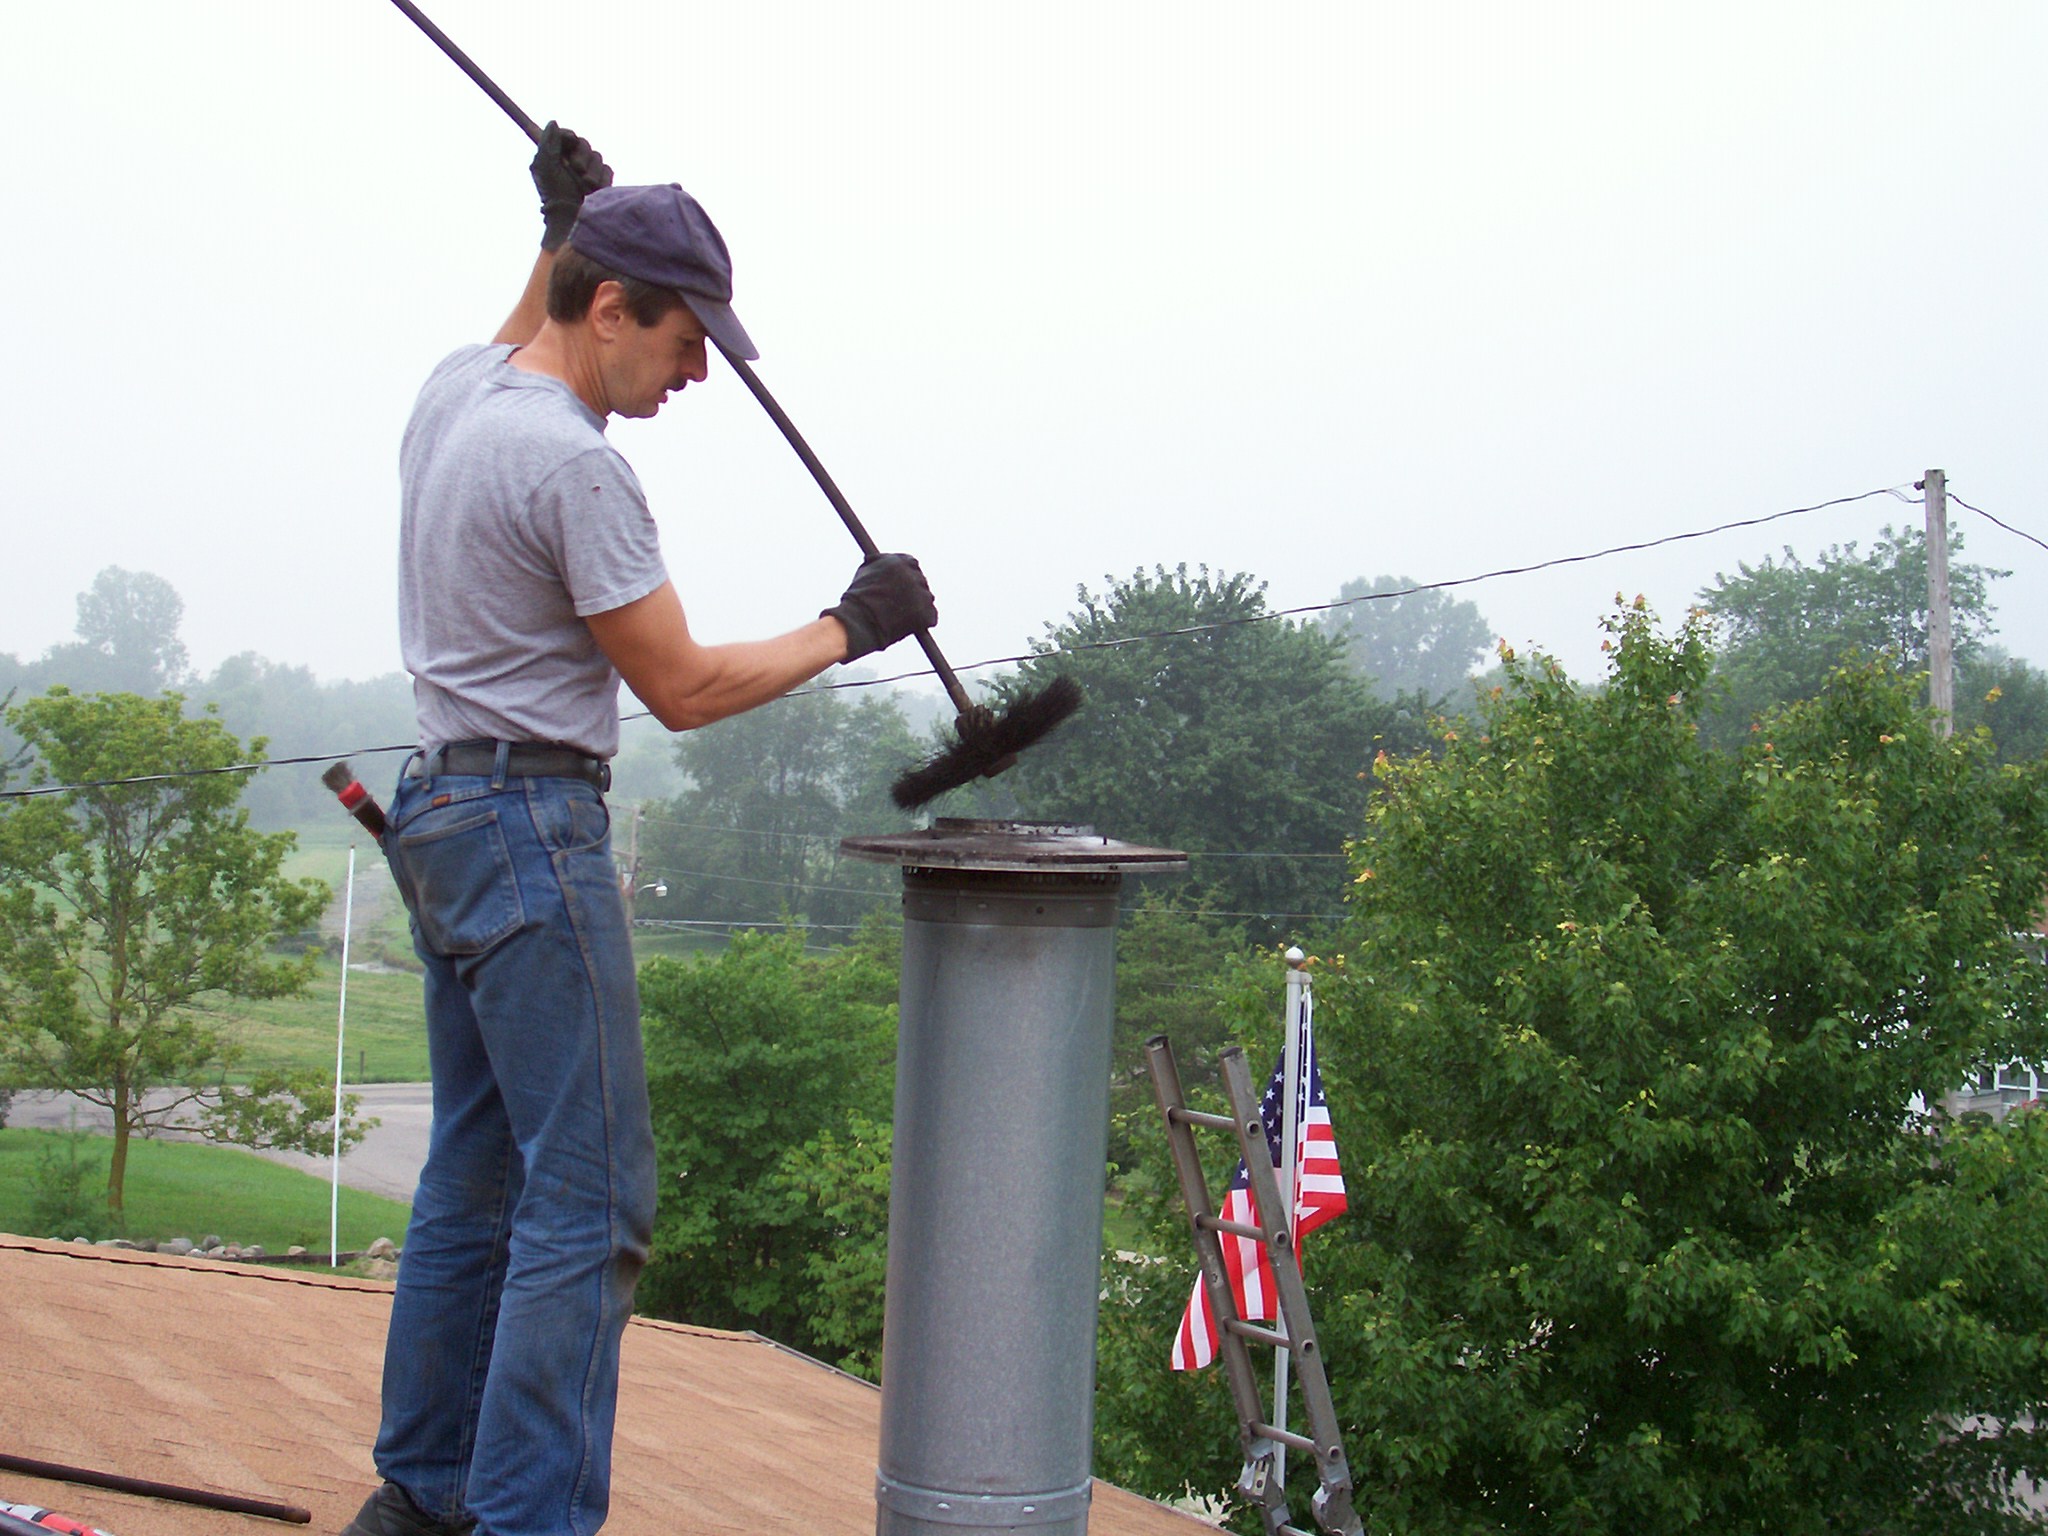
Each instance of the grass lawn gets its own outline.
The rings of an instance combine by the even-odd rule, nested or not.
[[[210,1233],[239,1244],[259,1243],[275,1254],[296,1243],[320,1252],[329,1240],[330,1186],[321,1179],[266,1161],[245,1150],[194,1143],[136,1139],[131,1141],[125,1187],[125,1223],[120,1235],[135,1239],[200,1238]],[[67,1133],[9,1128],[0,1130],[0,1230],[36,1237],[79,1235],[37,1231],[31,1216],[44,1159],[65,1160]],[[402,1243],[409,1205],[344,1187],[340,1196],[340,1247],[358,1252],[381,1235]],[[112,1149],[111,1137],[80,1137],[79,1159],[96,1167],[86,1189],[101,1199]]]
[[[1104,1211],[1104,1233],[1106,1244],[1113,1249],[1143,1252],[1148,1250],[1150,1243],[1149,1234],[1136,1214],[1125,1210],[1123,1191],[1114,1187],[1106,1192]]]
[[[348,977],[345,1078],[347,1082],[418,1082],[429,1078],[421,977],[405,972],[373,972],[351,969]],[[246,1049],[240,1072],[303,1066],[330,1077],[334,1069],[340,976],[339,960],[324,955],[308,991],[297,998],[235,1004],[242,1017],[230,1027]]]
[[[386,959],[409,959],[411,951],[403,910],[379,852],[348,819],[338,815],[332,821],[295,829],[299,844],[285,864],[288,874],[326,880],[335,890],[335,902],[323,927],[331,942],[339,939],[349,842],[356,841],[356,885],[350,950],[354,966]],[[425,1081],[429,1078],[421,977],[409,970],[349,970],[345,1043],[345,1077],[349,1083]],[[337,956],[324,954],[308,991],[297,998],[227,1004],[222,1023],[246,1048],[235,1079],[243,1082],[254,1072],[284,1068],[310,1069],[327,1076],[333,1072],[341,970]],[[729,938],[724,932],[636,929],[632,940],[636,961],[723,949]]]

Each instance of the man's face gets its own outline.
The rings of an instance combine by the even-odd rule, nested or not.
[[[643,327],[628,314],[607,351],[607,397],[612,414],[638,418],[653,417],[671,394],[708,377],[706,334],[694,314],[687,308],[672,309],[655,326]]]

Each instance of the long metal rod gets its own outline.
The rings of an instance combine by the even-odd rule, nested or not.
[[[791,420],[748,364],[720,344],[719,350],[783,434],[849,530],[865,557],[871,558],[881,552],[848,501]],[[394,4],[510,116],[530,140],[538,142],[542,129],[410,0],[393,0]],[[959,714],[967,714],[974,708],[971,698],[927,629],[919,629],[913,633]]]
[[[1295,1203],[1298,1181],[1299,1124],[1301,1108],[1301,1057],[1309,981],[1302,949],[1291,945],[1285,956],[1288,966],[1285,987],[1282,1072],[1283,1086],[1280,1188],[1287,1228],[1292,1233],[1299,1216]],[[1288,1423],[1288,1392],[1291,1350],[1277,1350],[1274,1361],[1273,1423],[1284,1431]],[[1284,1481],[1286,1470],[1285,1441],[1275,1455],[1275,1475]]]
[[[538,142],[542,129],[443,32],[410,0],[392,0],[397,8],[411,20],[517,124],[530,140]]]
[[[345,1040],[346,996],[352,928],[353,887],[355,875],[356,849],[352,840],[349,851],[341,956],[337,1028],[337,1050],[334,1094],[330,1213],[330,1268],[338,1268],[338,1220],[342,1141],[343,1080],[345,1069]]]
[[[871,559],[881,551],[815,452],[748,363],[719,344],[719,350],[786,439],[844,523],[864,555]],[[929,630],[914,630],[915,637],[958,711],[964,713],[973,708],[970,697],[938,647]]]
[[[66,1482],[298,1524],[310,1524],[312,1512],[301,1507],[160,1482],[0,1453],[0,1469],[45,1479]]]

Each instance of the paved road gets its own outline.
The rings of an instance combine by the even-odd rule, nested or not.
[[[341,1162],[341,1182],[351,1187],[409,1202],[426,1155],[431,1118],[430,1084],[352,1084],[344,1090],[361,1095],[363,1114],[382,1120]],[[109,1112],[71,1096],[44,1092],[17,1093],[7,1117],[9,1126],[61,1130],[71,1125],[74,1112],[78,1128],[110,1135],[112,1124]],[[327,1179],[331,1176],[331,1159],[295,1153],[267,1151],[257,1154]],[[169,1096],[159,1093],[157,1103]]]

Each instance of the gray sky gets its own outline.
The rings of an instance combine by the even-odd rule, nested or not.
[[[681,180],[717,217],[737,261],[737,308],[765,354],[758,367],[883,543],[923,557],[956,663],[1013,652],[1069,610],[1075,586],[1162,560],[1257,572],[1278,607],[1329,600],[1347,578],[1392,571],[1436,581],[1905,483],[1940,465],[1961,497],[2048,538],[2043,282],[2048,7],[2034,4],[1500,4],[922,3],[683,5],[670,0],[433,0],[427,9],[528,111],[587,133],[625,181]],[[419,381],[449,347],[489,336],[519,290],[539,232],[524,140],[505,118],[384,0],[107,0],[9,8],[0,77],[14,126],[14,235],[0,248],[14,341],[3,389],[8,580],[0,648],[26,658],[71,634],[74,596],[108,563],[157,572],[179,588],[196,665],[247,649],[336,678],[394,670],[395,446]],[[855,556],[835,517],[739,384],[716,363],[710,382],[613,435],[648,487],[672,571],[702,638],[745,638],[799,623],[836,598]],[[1617,591],[1645,593],[1674,622],[1701,583],[1791,543],[1803,556],[1921,514],[1884,498],[1758,530],[1466,589],[1499,634],[1597,673],[1598,618]],[[1968,557],[2016,572],[1997,587],[2004,644],[2048,663],[2048,555],[1958,510]]]

